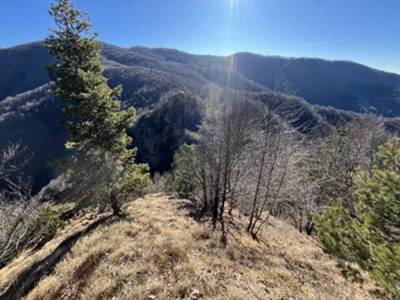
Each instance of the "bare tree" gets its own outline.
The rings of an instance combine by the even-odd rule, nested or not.
[[[31,198],[32,184],[30,179],[22,174],[28,160],[23,154],[24,150],[20,145],[16,144],[7,147],[0,155],[0,183],[1,187],[0,196],[0,267],[7,263],[11,259],[28,243],[32,240],[31,230],[28,218],[37,209],[37,202]]]
[[[353,188],[353,175],[357,169],[370,170],[376,160],[375,154],[378,147],[388,139],[388,134],[384,129],[382,120],[374,116],[363,116],[348,123],[326,137],[304,143],[303,150],[304,157],[292,172],[298,173],[298,177],[289,183],[295,188],[291,196],[282,205],[279,212],[283,217],[290,219],[300,232],[304,230],[311,235],[314,229],[313,214],[324,210],[332,199],[341,199],[344,205],[351,210],[354,209]]]
[[[282,198],[286,189],[286,180],[299,157],[300,150],[299,146],[302,141],[301,135],[290,125],[296,115],[294,111],[289,111],[286,117],[281,108],[279,117],[274,111],[280,108],[275,98],[276,94],[270,94],[271,99],[264,101],[256,101],[248,99],[244,93],[223,91],[213,95],[206,103],[206,113],[198,132],[194,134],[197,145],[182,147],[175,159],[174,172],[189,189],[193,188],[203,199],[203,212],[210,211],[212,218],[213,228],[215,229],[219,221],[224,237],[225,231],[224,214],[229,203],[229,213],[235,206],[249,213],[248,231],[255,237]]]
[[[304,107],[289,107],[278,98],[276,93],[258,95],[257,101],[247,98],[246,93],[223,90],[215,92],[205,104],[205,115],[198,132],[193,134],[196,144],[182,147],[175,159],[174,171],[175,177],[179,177],[183,188],[190,191],[194,197],[203,199],[203,213],[211,213],[213,229],[220,223],[223,239],[226,235],[224,216],[227,206],[230,214],[235,207],[248,214],[247,230],[255,239],[263,226],[267,224],[271,216],[279,216],[289,220],[301,231],[305,230],[310,235],[314,230],[313,214],[323,209],[331,199],[341,197],[347,200],[350,208],[352,203],[353,175],[356,169],[361,168],[368,169],[374,164],[376,148],[387,139],[381,120],[370,116],[357,119],[324,138],[307,137],[304,132],[301,122],[297,122],[304,112]]]
[[[235,192],[237,192],[238,182],[244,173],[242,169],[241,161],[247,147],[251,141],[252,132],[254,128],[255,115],[257,110],[255,104],[246,98],[244,94],[239,92],[222,91],[213,97],[207,104],[206,115],[197,135],[198,137],[198,150],[201,154],[201,168],[202,172],[201,176],[205,184],[203,188],[204,192],[211,205],[211,211],[214,229],[219,220],[224,228],[223,218],[227,202],[234,203]]]
[[[288,186],[287,181],[297,159],[298,145],[300,141],[300,135],[284,120],[275,115],[273,111],[268,106],[264,106],[261,116],[259,129],[253,143],[254,147],[251,149],[253,161],[249,163],[255,167],[255,171],[252,177],[255,183],[250,206],[250,214],[247,229],[252,235],[255,238],[263,225],[267,223],[273,211],[281,200]]]
[[[210,212],[212,220],[214,230],[219,222],[221,224],[222,236],[224,240],[226,231],[224,220],[224,214],[230,205],[230,212],[240,196],[243,189],[240,184],[249,174],[248,167],[243,164],[249,154],[248,148],[251,144],[258,112],[258,108],[254,101],[249,100],[245,93],[227,90],[220,90],[211,94],[209,98],[205,103],[205,115],[198,132],[192,134],[196,144],[191,146],[183,145],[174,158],[174,166],[173,177],[178,180],[174,182],[179,186],[183,182],[182,189],[192,190],[203,199],[203,213]]]

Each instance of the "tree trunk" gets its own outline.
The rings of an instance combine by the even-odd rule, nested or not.
[[[217,191],[213,202],[212,215],[213,226],[213,230],[215,230],[218,218],[219,199],[219,191]]]
[[[303,225],[303,212],[301,208],[299,208],[299,217],[300,217],[298,230],[299,230],[300,233],[302,233]]]
[[[307,221],[305,228],[307,235],[311,236],[314,230],[314,222],[309,220],[310,221]]]
[[[110,194],[109,200],[113,213],[113,215],[120,215],[121,211],[120,206],[117,199],[116,194],[114,190],[112,190]]]
[[[256,187],[253,200],[252,209],[250,216],[249,221],[247,228],[247,230],[249,233],[253,225],[254,216],[255,216],[258,199],[258,195],[264,171],[265,161],[267,142],[267,141],[266,137],[263,144],[263,148],[262,152],[260,169],[259,169]]]
[[[202,174],[202,178],[203,182],[202,181],[203,197],[203,206],[201,214],[204,215],[208,210],[208,200],[207,191],[206,180],[205,173],[203,170]]]
[[[208,209],[208,203],[207,198],[204,198],[203,207],[201,213],[202,217],[203,216],[207,213]]]

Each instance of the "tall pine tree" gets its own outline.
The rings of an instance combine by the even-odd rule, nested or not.
[[[114,213],[119,213],[120,207],[117,198],[126,196],[127,190],[135,193],[132,197],[141,195],[148,190],[151,182],[148,172],[147,165],[139,165],[134,163],[136,149],[130,147],[132,140],[125,131],[134,124],[136,117],[136,110],[132,107],[122,111],[119,98],[122,90],[121,86],[111,89],[107,84],[107,80],[103,75],[103,69],[100,58],[100,46],[96,39],[96,34],[91,33],[91,26],[88,16],[74,8],[69,0],[60,0],[51,6],[49,13],[54,18],[56,27],[45,41],[49,52],[55,56],[57,63],[49,66],[49,75],[54,84],[52,91],[63,103],[66,116],[65,125],[69,135],[66,147],[73,150],[75,166],[72,176],[75,180],[76,186],[85,191],[89,198],[97,196],[106,199],[112,206]]]

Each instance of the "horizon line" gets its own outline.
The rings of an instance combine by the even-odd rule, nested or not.
[[[129,50],[129,49],[139,47],[151,49],[159,49],[174,50],[182,52],[188,54],[192,55],[209,56],[224,57],[228,57],[240,54],[247,54],[245,53],[266,57],[278,57],[286,59],[317,59],[326,61],[331,62],[344,62],[357,64],[368,68],[387,73],[396,74],[394,75],[400,76],[400,70],[389,70],[385,68],[377,67],[372,66],[366,63],[361,62],[350,59],[342,58],[338,59],[322,57],[308,56],[286,56],[278,54],[268,54],[267,51],[264,53],[254,52],[250,50],[246,50],[236,51],[229,54],[223,54],[209,53],[199,52],[187,50],[182,50],[178,48],[172,47],[144,46],[146,45],[123,46],[104,41],[98,40],[99,43],[107,44],[113,46]],[[45,40],[43,39],[40,40],[30,41],[12,45],[4,47],[0,45],[0,51],[15,48],[17,47],[32,44],[41,43]]]

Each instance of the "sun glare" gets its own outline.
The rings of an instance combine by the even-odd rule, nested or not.
[[[243,3],[245,1],[235,0],[224,0],[226,1],[225,6],[226,4],[226,11],[228,15],[228,17],[232,17],[236,15],[239,11],[239,4],[242,5]],[[238,3],[241,2],[243,2],[242,3]]]

